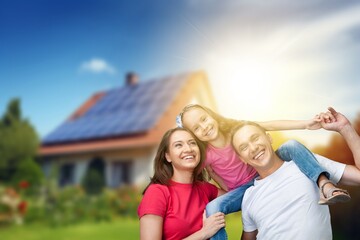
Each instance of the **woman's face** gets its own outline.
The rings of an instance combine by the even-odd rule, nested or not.
[[[184,113],[182,117],[182,122],[184,126],[194,133],[195,136],[200,140],[204,142],[210,142],[214,140],[218,137],[219,130],[217,121],[210,116],[207,112],[200,108],[192,108]]]
[[[171,136],[169,140],[169,148],[167,154],[166,152],[166,157],[167,161],[172,163],[174,169],[181,170],[193,170],[199,164],[200,160],[200,150],[198,145],[196,141],[190,133],[184,130],[179,130],[174,132]]]

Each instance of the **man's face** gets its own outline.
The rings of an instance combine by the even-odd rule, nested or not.
[[[246,163],[252,166],[256,169],[262,169],[270,167],[271,165],[274,154],[275,154],[271,144],[272,142],[271,137],[267,134],[261,129],[256,126],[250,125],[246,125],[238,130],[234,135],[233,140],[233,145],[240,158]]]

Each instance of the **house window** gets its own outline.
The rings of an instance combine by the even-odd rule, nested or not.
[[[60,180],[59,184],[60,186],[64,186],[75,183],[74,182],[74,168],[75,168],[74,164],[65,164],[61,166],[60,171]]]
[[[112,167],[112,173],[111,186],[113,187],[117,187],[124,184],[130,184],[131,182],[132,162],[130,161],[122,162],[124,161],[120,162],[113,162]]]

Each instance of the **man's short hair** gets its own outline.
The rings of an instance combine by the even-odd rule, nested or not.
[[[266,134],[266,130],[261,126],[257,123],[252,121],[241,121],[241,122],[237,124],[232,128],[230,134],[231,132],[231,144],[234,150],[237,152],[237,151],[233,143],[234,139],[234,135],[242,128],[246,126],[254,126],[261,130],[264,134]]]

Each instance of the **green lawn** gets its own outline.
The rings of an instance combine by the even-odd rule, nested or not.
[[[134,240],[139,239],[139,227],[137,219],[122,218],[109,222],[80,224],[72,226],[51,228],[39,224],[18,226],[4,227],[5,226],[0,227],[0,239],[3,240],[48,240],[70,240],[74,239],[79,240],[113,240],[123,239]],[[227,218],[227,230],[229,235],[229,239],[240,239],[241,229],[240,213],[228,215]]]
[[[70,240],[74,239],[79,240],[105,240],[120,239],[124,239],[124,235],[129,237],[125,239],[139,239],[138,223],[136,219],[129,219],[125,218],[109,222],[95,223],[80,224],[72,226],[60,227],[51,228],[43,225],[33,225],[15,226],[0,229],[0,239],[9,240],[40,240],[44,239],[59,240]]]

